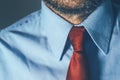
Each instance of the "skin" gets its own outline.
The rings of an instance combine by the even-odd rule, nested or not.
[[[48,8],[49,8],[58,15],[60,16],[69,22],[73,24],[79,24],[89,16],[102,2],[102,0],[43,0]]]

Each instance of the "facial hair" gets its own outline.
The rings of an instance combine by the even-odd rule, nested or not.
[[[51,6],[51,7],[60,12],[64,14],[81,14],[83,17],[92,13],[102,2],[102,0],[82,0],[82,3],[81,0],[75,0],[78,1],[80,2],[76,5],[78,6],[73,7],[67,6],[64,4],[61,3],[65,1],[63,0],[59,0],[61,1],[59,4],[59,1],[53,0],[42,0],[45,2]],[[67,0],[69,1],[71,0]]]

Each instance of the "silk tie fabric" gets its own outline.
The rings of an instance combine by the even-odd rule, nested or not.
[[[69,66],[67,75],[66,80],[88,80],[88,72],[87,65],[87,61],[84,55],[83,46],[83,39],[85,31],[86,31],[85,28],[81,27],[73,27],[70,32],[69,34],[69,38],[73,47],[74,50],[73,53]]]

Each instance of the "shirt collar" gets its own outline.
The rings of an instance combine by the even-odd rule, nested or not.
[[[59,59],[60,59],[61,56],[66,42],[68,34],[72,26],[73,25],[63,19],[53,12],[47,7],[46,6],[44,3],[45,2],[42,2],[41,15],[41,29],[42,31],[46,36],[48,40],[48,44],[49,44],[52,51],[58,60]]]
[[[104,55],[108,53],[109,52],[109,48],[111,37],[112,32],[114,24],[114,20],[115,22],[113,12],[111,1],[112,0],[104,0],[103,4],[95,10],[96,11],[92,13],[91,16],[87,17],[89,18],[84,21],[85,27],[93,40],[97,46],[103,53]]]
[[[112,31],[113,29],[113,25],[115,24],[113,24],[115,20],[114,19],[112,8],[111,0],[104,0],[104,1],[91,15],[82,23],[79,25],[83,25],[86,29],[89,34],[98,48],[102,51],[104,55],[108,53],[109,51],[109,46],[111,38]]]
[[[111,26],[113,26],[114,18],[112,8],[111,1],[109,0],[105,0],[104,3],[99,6],[86,20],[79,25],[81,25],[85,26],[86,29],[96,45],[103,53],[103,54],[107,54],[109,50],[109,45],[112,31],[113,27]],[[58,59],[60,59],[61,56],[67,39],[68,34],[72,26],[73,25],[69,23],[63,19],[53,12],[48,8],[47,8],[43,2],[42,1],[41,18],[41,26],[44,26],[40,28],[45,32],[48,39],[48,41],[53,52]]]

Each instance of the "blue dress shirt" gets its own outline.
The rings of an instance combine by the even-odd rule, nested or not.
[[[70,59],[72,55],[73,49],[67,38],[68,35],[70,30],[73,25],[66,21],[62,18],[57,15],[48,8],[47,8],[43,2],[42,3],[42,9],[31,14],[10,26],[4,29],[0,30],[0,80],[65,80],[66,78],[67,70],[69,65]],[[105,0],[85,21],[78,25],[81,25],[85,27],[87,31],[85,38],[85,54],[89,62],[90,78],[90,80],[120,80],[120,26],[120,12],[120,8],[118,5],[112,4],[110,0]]]

